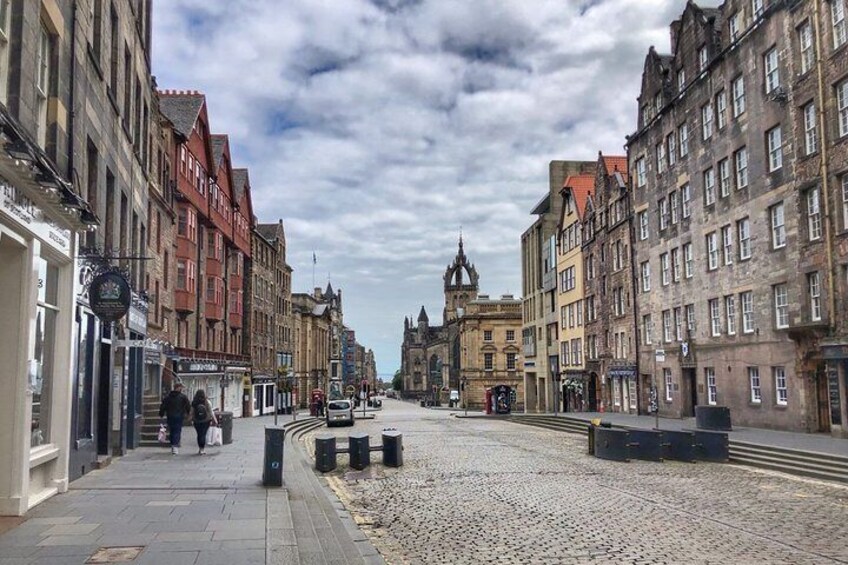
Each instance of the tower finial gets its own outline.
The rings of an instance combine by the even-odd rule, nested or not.
[[[460,226],[459,243],[459,248],[460,256],[463,252],[463,241],[462,226]]]

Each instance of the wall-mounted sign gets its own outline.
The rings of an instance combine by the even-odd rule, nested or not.
[[[658,363],[665,363],[666,359],[666,353],[664,349],[657,349],[655,352],[655,361]]]
[[[124,276],[117,272],[109,271],[96,276],[89,286],[89,301],[91,309],[101,321],[113,322],[119,320],[127,314],[131,303],[131,290],[129,284]]]
[[[13,186],[4,179],[0,177],[0,209],[17,223],[38,237],[41,241],[66,255],[70,254],[71,231],[59,226],[50,219],[47,214],[28,197],[23,190]]]
[[[198,361],[190,360],[179,360],[177,363],[177,371],[181,373],[221,373],[225,371],[223,366],[213,362]]]

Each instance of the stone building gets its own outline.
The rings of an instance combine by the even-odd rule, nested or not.
[[[460,237],[458,251],[453,263],[448,266],[443,277],[444,293],[443,325],[431,326],[424,306],[422,306],[415,327],[407,316],[404,321],[404,335],[401,350],[401,370],[404,379],[403,394],[408,397],[415,398],[431,397],[445,388],[458,390],[460,374],[460,344],[457,320],[462,316],[468,302],[477,298],[479,276],[474,265],[470,263],[464,252],[462,237]]]
[[[93,273],[107,265],[120,268],[128,277],[133,292],[129,314],[115,324],[101,323],[90,308],[90,298],[84,285],[76,300],[78,368],[74,385],[78,399],[72,405],[70,479],[80,476],[115,455],[120,455],[141,444],[145,393],[154,394],[159,372],[146,370],[144,360],[161,361],[162,346],[153,344],[147,339],[146,255],[149,230],[148,191],[158,177],[158,162],[154,148],[158,130],[158,118],[153,114],[155,87],[151,74],[151,2],[88,2],[84,8],[73,2],[11,2],[13,27],[28,33],[38,33],[28,25],[41,23],[49,39],[45,48],[51,52],[53,69],[45,74],[73,72],[66,85],[55,91],[68,105],[55,104],[52,95],[38,103],[38,110],[56,118],[56,128],[46,132],[50,138],[64,128],[72,140],[72,152],[68,152],[68,173],[103,222],[100,230],[90,232],[80,253],[86,259],[78,261],[78,281],[90,281]],[[41,73],[31,72],[18,86],[31,85]],[[35,63],[33,55],[28,53],[27,60]]]
[[[485,409],[487,389],[493,391],[497,388],[507,387],[512,399],[492,397],[493,411],[498,409],[497,403],[508,401],[512,411],[524,411],[524,381],[520,363],[521,351],[518,340],[522,325],[522,301],[510,295],[504,295],[499,299],[492,299],[487,295],[478,295],[475,299],[469,300],[457,321],[460,347],[460,363],[461,378],[466,383],[460,397],[469,409]]]
[[[584,259],[582,243],[583,225],[587,203],[594,190],[595,176],[590,174],[570,175],[566,180],[560,194],[561,202],[561,214],[557,229],[557,277],[558,281],[557,304],[559,331],[560,370],[561,380],[560,401],[563,411],[580,411],[591,408],[588,402],[588,382],[585,371],[584,293]]]
[[[592,171],[594,162],[570,161],[551,161],[549,165],[549,190],[531,212],[537,219],[521,236],[522,285],[523,297],[522,315],[523,319],[522,340],[526,402],[525,407],[528,412],[553,412],[555,399],[554,386],[560,378],[559,359],[559,340],[557,302],[557,230],[562,204],[560,194],[565,179],[570,176]]]
[[[0,363],[4,369],[0,378],[0,474],[0,515],[21,515],[58,492],[66,492],[69,482],[94,467],[100,437],[109,452],[109,432],[96,426],[111,424],[108,412],[100,414],[92,404],[97,386],[103,375],[90,361],[92,347],[98,353],[101,325],[76,299],[83,290],[77,259],[83,240],[95,241],[93,230],[100,223],[91,197],[102,197],[100,184],[83,185],[75,170],[83,166],[75,160],[88,127],[86,118],[72,115],[85,106],[80,85],[74,83],[74,76],[84,77],[89,69],[86,60],[73,48],[68,36],[84,25],[77,22],[67,4],[47,0],[40,2],[3,2],[0,14],[0,121],[3,134],[0,138],[0,292]],[[104,114],[107,126],[113,114]],[[103,364],[109,372],[111,361]]]
[[[205,390],[214,407],[241,415],[243,409],[242,384],[249,373],[249,357],[243,333],[244,321],[244,292],[247,265],[250,259],[253,214],[249,186],[245,177],[235,181],[227,136],[211,134],[205,96],[195,91],[160,91],[160,110],[173,125],[176,141],[171,157],[177,216],[175,287],[174,355],[170,360],[174,378],[184,383],[189,394],[200,388]]]
[[[845,185],[848,92],[844,0],[787,2],[727,1],[713,10],[689,1],[680,18],[671,24],[671,55],[649,51],[645,61],[637,132],[629,137],[628,148],[633,190],[635,249],[640,276],[637,315],[641,329],[641,381],[657,386],[661,415],[690,416],[698,404],[728,406],[735,424],[795,430],[839,432],[845,417],[845,262]]]
[[[277,249],[272,243],[276,229],[266,229],[268,225],[258,224],[252,234],[252,245],[247,310],[250,320],[247,326],[250,351],[251,369],[251,387],[245,390],[245,396],[251,400],[246,407],[252,416],[258,416],[273,412],[277,378],[276,315],[276,300],[277,296],[276,275]]]
[[[251,382],[244,392],[251,414],[255,416],[273,412],[273,401],[278,379],[289,379],[293,350],[292,337],[291,268],[286,262],[286,245],[283,221],[273,224],[257,224],[253,233],[253,240],[247,310],[250,314],[246,330],[248,334],[252,371]],[[247,169],[235,169],[234,177],[247,179]],[[283,380],[285,392],[291,392],[294,382]],[[280,406],[288,403],[286,398]]]
[[[585,300],[584,306],[587,380],[584,399],[591,410],[635,413],[639,411],[634,315],[634,304],[632,271],[631,214],[626,157],[598,155],[593,192],[588,199],[583,226],[583,241]]]
[[[318,389],[325,391],[329,390],[330,364],[331,330],[333,323],[333,310],[337,308],[339,299],[328,285],[328,292],[322,292],[320,288],[316,288],[313,294],[298,293],[292,294],[292,311],[294,326],[294,377],[297,384],[297,398],[301,408],[309,407],[311,390]]]

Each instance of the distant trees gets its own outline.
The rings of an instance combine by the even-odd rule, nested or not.
[[[397,391],[403,391],[403,377],[400,370],[397,370],[394,375],[392,382],[392,388]]]

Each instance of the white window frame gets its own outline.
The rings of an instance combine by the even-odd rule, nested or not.
[[[675,307],[673,310],[673,317],[675,336],[676,340],[679,342],[683,341],[682,322],[682,317],[683,315],[681,307]]]
[[[716,105],[717,127],[720,130],[724,129],[727,123],[727,93],[723,88],[716,96]]]
[[[677,156],[676,136],[674,131],[666,136],[668,164],[670,168],[676,164]]]
[[[673,381],[672,372],[670,368],[663,368],[664,381],[665,389],[665,398],[666,402],[672,402],[673,398]]]
[[[679,139],[678,150],[679,148],[679,155],[681,159],[687,156],[689,151],[689,136],[688,125],[685,121],[678,129]],[[846,85],[848,86],[848,81],[846,81]]]
[[[705,378],[706,382],[708,405],[717,405],[717,388],[715,370],[713,367],[705,367]]]
[[[669,195],[670,219],[672,225],[676,225],[679,220],[679,216],[680,204],[679,195],[677,191],[672,191]]]
[[[812,155],[818,151],[817,120],[815,102],[811,102],[803,107],[805,138],[805,155]]]
[[[739,22],[740,16],[739,12],[735,12],[729,17],[728,21],[728,25],[730,41],[733,42],[739,38],[740,28]]]
[[[695,305],[692,303],[684,305],[684,308],[686,315],[687,330],[692,334],[695,330],[695,326],[696,322],[695,317]]]
[[[730,182],[729,159],[725,158],[718,162],[718,174],[719,196],[721,198],[727,198],[730,194]]]
[[[708,300],[708,310],[710,317],[710,328],[712,337],[719,337],[722,333],[720,306],[719,301],[717,298]]]
[[[814,64],[813,35],[812,26],[809,20],[802,23],[797,30],[798,35],[800,58],[800,64],[801,74],[805,74],[811,70]]]
[[[734,252],[733,229],[731,225],[727,225],[722,227],[723,264],[726,266],[733,263]]]
[[[710,102],[701,107],[702,131],[702,138],[704,141],[708,140],[712,137],[713,129],[713,112],[712,103]]]
[[[694,274],[693,248],[691,243],[687,243],[683,245],[684,263],[684,274],[685,278],[692,278]]]
[[[47,146],[48,114],[49,87],[52,76],[52,50],[50,33],[41,21],[39,27],[36,72],[37,114],[38,118],[37,127],[37,136],[38,144],[43,148]]]
[[[769,167],[769,172],[774,172],[782,168],[783,147],[781,126],[779,125],[767,131],[766,135],[767,141],[767,147]]]
[[[810,303],[810,311],[811,321],[822,321],[821,284],[820,273],[817,271],[807,274],[808,292]]]
[[[745,113],[746,107],[746,100],[744,80],[744,76],[741,75],[734,79],[731,83],[732,106],[733,110],[733,118],[738,118]]]
[[[822,221],[820,195],[819,189],[816,187],[807,191],[805,200],[806,202],[808,225],[808,237],[810,241],[816,241],[822,239]]]
[[[638,158],[636,162],[636,167],[637,187],[640,188],[646,186],[647,180],[646,167],[645,160],[644,156]]]
[[[657,174],[663,173],[665,169],[665,145],[662,141],[655,146],[656,165],[657,169]]]
[[[663,336],[663,343],[670,343],[672,340],[671,317],[671,310],[662,310]]]
[[[752,18],[755,20],[761,17],[764,11],[763,0],[752,0]]]
[[[736,335],[737,321],[737,313],[736,308],[735,295],[728,295],[724,297],[725,307],[725,312],[727,335]]]
[[[760,382],[759,368],[755,366],[750,366],[747,368],[751,403],[760,404],[762,400],[761,381]]]
[[[848,230],[848,173],[842,175],[840,180],[841,182],[842,203],[843,219],[843,230]]]
[[[672,276],[672,282],[679,282],[681,273],[680,264],[680,253],[679,248],[673,248],[670,255]]]
[[[713,166],[703,172],[704,194],[704,205],[705,207],[713,205],[716,199],[715,184],[715,172]]]
[[[743,146],[734,153],[734,157],[736,180],[736,189],[739,190],[748,186],[749,179],[748,178],[748,158],[747,147]]]
[[[766,94],[770,93],[780,86],[779,63],[778,53],[776,47],[772,47],[763,57],[764,70],[765,88]]]
[[[846,79],[836,86],[837,94],[838,120],[838,125],[839,137],[848,136],[848,79]]]
[[[845,0],[831,0],[831,19],[833,35],[834,50],[839,48],[848,41],[848,30],[846,30],[845,5]]]
[[[669,217],[668,202],[667,198],[660,199],[658,204],[659,212],[659,220],[660,222],[659,227],[660,231],[665,230],[668,226]]]
[[[667,253],[660,254],[661,272],[661,286],[668,286],[670,282],[669,254]]]
[[[743,261],[751,258],[752,254],[751,246],[750,221],[748,216],[737,221],[737,233],[739,249],[739,259]]]
[[[698,50],[698,54],[699,72],[703,72],[707,68],[709,60],[709,55],[708,50],[706,45],[702,45]]]
[[[651,288],[651,281],[650,262],[646,261],[641,263],[641,267],[642,291],[644,293],[650,292]]]
[[[777,329],[784,329],[789,327],[788,296],[788,289],[785,283],[774,285],[773,290],[773,299],[775,318],[775,324]]]
[[[717,269],[719,264],[718,255],[717,233],[714,231],[706,235],[706,246],[708,258],[708,270],[712,271]]]
[[[754,317],[753,294],[752,290],[740,293],[740,300],[742,312],[742,330],[744,334],[749,334],[755,332],[754,323]]]
[[[775,387],[775,398],[777,405],[784,406],[788,404],[788,385],[784,366],[773,366],[772,371]]]
[[[648,223],[649,221],[648,214],[648,210],[644,210],[638,213],[639,218],[640,234],[640,240],[643,241],[648,239],[649,235],[649,227]]]
[[[647,314],[642,316],[643,334],[643,345],[652,345],[652,325],[651,314]]]
[[[691,215],[691,187],[689,183],[683,184],[680,189],[681,199],[681,214],[683,219],[688,219]]]
[[[785,218],[785,210],[783,201],[771,206],[769,210],[772,239],[772,245],[773,249],[779,249],[785,247],[786,243]]]

